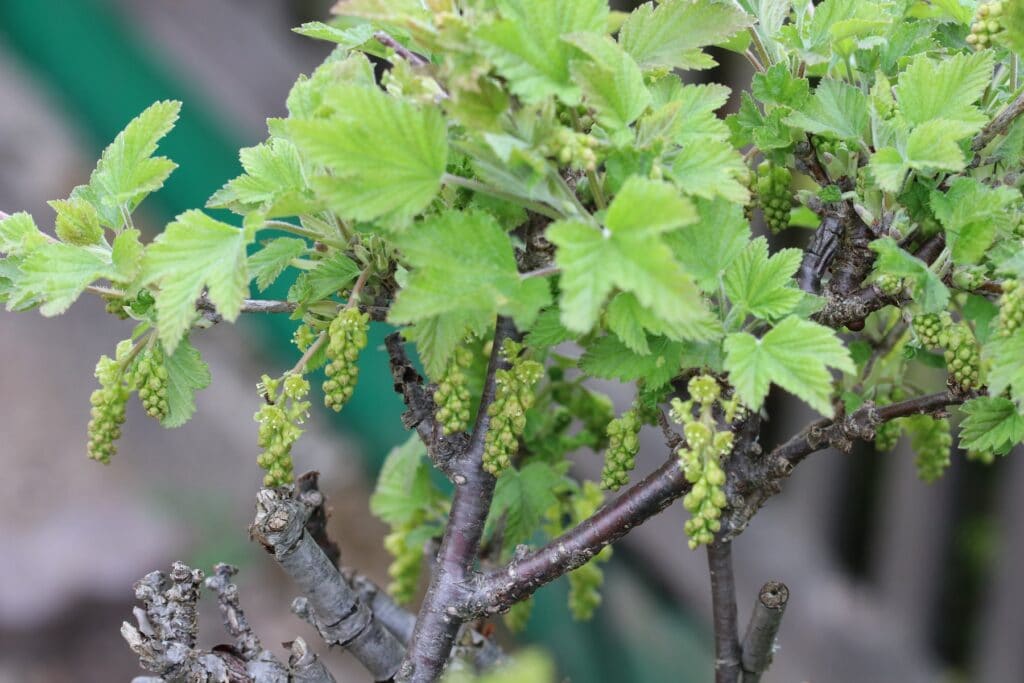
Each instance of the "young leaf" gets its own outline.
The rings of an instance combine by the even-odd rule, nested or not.
[[[746,184],[740,180],[745,177],[747,170],[740,154],[727,142],[715,140],[710,140],[687,146],[675,158],[669,171],[671,177],[682,190],[697,197],[708,199],[721,197],[743,205],[748,201],[750,194]]]
[[[178,345],[173,354],[167,355],[164,361],[164,367],[167,371],[167,389],[168,413],[161,422],[164,427],[171,428],[181,426],[190,419],[195,410],[195,392],[205,388],[210,384],[211,378],[207,364],[202,360],[200,355],[185,336]]]
[[[392,449],[388,455],[381,469],[374,492],[370,499],[370,510],[377,517],[391,526],[399,526],[415,522],[417,517],[432,500],[434,491],[429,478],[429,465],[426,459],[426,450],[418,435],[413,434],[405,443]]]
[[[736,3],[719,0],[666,0],[655,7],[653,2],[647,2],[632,12],[620,31],[619,42],[644,70],[667,69],[706,69],[715,66],[716,62],[699,48],[721,42],[752,24],[753,18],[743,12]]]
[[[779,63],[772,66],[762,74],[755,74],[752,83],[752,93],[761,102],[785,106],[794,109],[801,109],[810,97],[809,81],[805,78],[797,78],[792,75],[787,65],[783,63]]]
[[[508,88],[526,103],[534,103],[552,95],[570,104],[578,101],[580,90],[571,80],[570,62],[575,53],[574,47],[562,39],[566,35],[582,32],[604,34],[608,16],[608,6],[606,0],[577,0],[573,2],[551,2],[547,0],[506,0],[499,5],[501,18],[476,29],[475,35],[481,42],[481,48],[494,63],[499,73],[508,80]]]
[[[616,140],[625,141],[633,137],[628,126],[646,110],[651,99],[639,67],[611,38],[590,33],[572,35],[567,39],[587,54],[591,60],[575,60],[572,64],[573,80],[580,84],[586,101],[595,110],[597,121],[611,133]]]
[[[256,281],[257,287],[261,292],[265,290],[275,281],[294,259],[299,257],[306,253],[309,247],[304,239],[283,237],[271,240],[260,250],[248,257],[248,266],[250,274]]]
[[[62,243],[47,243],[30,252],[21,265],[22,276],[17,283],[23,294],[30,294],[42,303],[40,311],[44,316],[55,316],[65,312],[90,283],[102,278],[113,278],[117,275],[108,259],[84,248]]]
[[[673,341],[663,337],[646,339],[649,350],[646,354],[632,352],[617,336],[608,335],[597,339],[588,346],[579,363],[581,369],[592,376],[629,382],[643,380],[647,388],[654,389],[663,386],[679,373],[685,360],[701,347],[691,343]],[[689,366],[702,366],[703,361],[684,363]]]
[[[973,106],[991,82],[993,66],[991,51],[985,50],[969,54],[955,54],[936,61],[923,54],[916,56],[901,75],[895,88],[900,110],[909,124],[918,125],[934,119],[944,119],[960,121],[978,129],[985,123],[986,117]]]
[[[668,322],[682,326],[690,338],[708,339],[715,332],[710,315],[704,307],[696,286],[674,259],[670,248],[661,238],[661,234],[696,220],[695,208],[669,184],[632,177],[620,191],[609,208],[605,220],[607,230],[603,232],[585,224],[563,221],[548,228],[548,238],[557,246],[556,261],[562,270],[560,285],[562,290],[561,307],[563,324],[572,331],[585,332],[592,328],[609,293],[616,287],[635,294],[640,303]]]
[[[104,151],[90,179],[86,195],[111,227],[120,227],[120,207],[124,206],[131,212],[145,195],[159,189],[177,165],[165,157],[153,157],[158,142],[174,127],[182,104],[176,101],[161,101],[152,105],[132,120]]]
[[[775,320],[791,312],[803,298],[803,293],[796,285],[793,277],[800,265],[803,252],[798,249],[784,249],[769,257],[767,239],[760,237],[748,244],[726,273],[724,284],[726,293],[733,305],[762,319]]]
[[[997,396],[1008,390],[1018,409],[1024,411],[1024,365],[1021,361],[1024,356],[1024,328],[1019,328],[1008,336],[995,336],[982,349],[982,358],[990,364],[987,375],[989,395]]]
[[[239,155],[245,173],[230,181],[210,198],[206,206],[213,208],[231,208],[243,213],[258,207],[266,218],[296,215],[310,212],[316,204],[306,183],[298,150],[291,142],[273,137],[269,142],[241,150]]]
[[[0,252],[12,256],[22,256],[49,242],[48,237],[39,230],[30,214],[23,212],[18,212],[0,220]]]
[[[1021,416],[1013,402],[1005,398],[982,396],[968,401],[960,408],[967,416],[960,425],[960,449],[1004,455],[1024,439],[1024,416]]]
[[[698,285],[703,291],[710,293],[718,291],[720,277],[750,241],[750,227],[743,213],[743,206],[718,198],[710,200],[697,199],[696,204],[700,218],[697,223],[668,234],[665,239],[671,246],[676,258],[683,266],[686,272],[695,278]]]
[[[289,292],[288,299],[304,305],[314,303],[332,296],[352,283],[360,272],[359,266],[341,252],[336,252],[319,262],[314,270],[303,272],[298,278]]]
[[[829,367],[845,372],[854,372],[854,365],[848,351],[830,328],[790,315],[759,339],[745,332],[731,334],[725,338],[725,364],[730,380],[742,401],[750,408],[756,410],[760,408],[771,384],[776,384],[800,398],[827,417],[835,415],[831,401],[833,382]]]
[[[358,47],[372,38],[374,29],[370,23],[359,24],[343,29],[321,22],[315,21],[304,23],[299,27],[292,29],[295,33],[312,38],[336,43],[344,49],[350,49]]]
[[[173,354],[179,342],[192,324],[195,313],[195,302],[206,287],[210,300],[225,319],[233,321],[238,317],[243,299],[247,296],[249,277],[246,265],[246,247],[253,239],[249,232],[215,220],[196,210],[190,210],[178,216],[146,250],[142,266],[142,284],[159,284],[159,290],[156,295],[157,320],[160,340],[168,354]]]
[[[556,492],[566,485],[565,477],[547,462],[531,462],[520,470],[510,469],[499,478],[495,488],[493,502],[488,521],[491,527],[504,517],[504,528],[503,549],[506,554],[517,545],[529,540],[540,528],[547,512],[558,503]]]
[[[319,196],[343,217],[367,221],[390,215],[399,222],[406,220],[426,207],[438,192],[447,161],[447,147],[445,123],[437,108],[424,108],[388,95],[376,87],[345,86],[337,94],[338,109],[332,117],[325,119],[291,119],[286,123],[289,134],[306,157],[326,167],[331,173],[314,177],[312,183]]]
[[[1008,210],[1020,197],[1019,191],[1006,187],[992,188],[972,178],[961,177],[954,180],[945,194],[935,191],[931,194],[931,206],[934,213],[945,229],[947,240],[954,261],[958,264],[972,264],[980,261],[995,239],[997,225],[1008,221]]]
[[[111,256],[113,267],[117,274],[110,277],[113,281],[125,284],[131,284],[139,276],[144,249],[140,239],[140,231],[136,229],[125,229],[114,238]]]
[[[869,118],[866,95],[856,87],[837,80],[822,80],[816,89],[813,96],[801,109],[791,112],[785,120],[786,123],[816,134],[829,134],[845,140],[862,141],[868,128]]]

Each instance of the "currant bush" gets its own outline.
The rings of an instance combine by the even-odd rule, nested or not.
[[[326,379],[323,384],[324,400],[326,406],[337,412],[341,410],[353,394],[358,378],[358,360],[360,353],[368,341],[369,316],[353,307],[345,309],[336,316],[329,326],[326,354],[329,361],[325,367]]]
[[[483,456],[483,468],[492,475],[497,476],[511,465],[511,460],[519,449],[519,438],[526,427],[526,411],[533,405],[535,398],[533,387],[543,374],[543,368],[538,362],[518,357],[523,347],[518,343],[506,339],[501,354],[511,366],[507,369],[500,369],[495,373],[496,395],[488,410],[490,421],[485,438],[485,448]]]

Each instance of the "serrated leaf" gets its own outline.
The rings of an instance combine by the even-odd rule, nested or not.
[[[837,80],[826,79],[821,81],[815,91],[813,96],[801,109],[791,112],[785,119],[785,123],[801,128],[811,133],[832,135],[844,140],[863,141],[869,122],[867,99],[863,92],[856,87]]]
[[[248,265],[250,276],[255,279],[259,290],[264,291],[274,282],[289,265],[292,260],[305,254],[309,248],[307,242],[303,239],[283,237],[271,240],[258,251],[248,257]]]
[[[833,380],[829,368],[851,373],[856,370],[848,351],[830,328],[793,316],[784,319],[760,339],[744,332],[731,334],[725,338],[725,366],[729,373],[730,382],[746,405],[755,410],[761,407],[770,385],[774,383],[800,398],[827,417],[835,415],[832,404]]]
[[[905,278],[909,281],[914,298],[925,312],[937,312],[945,310],[949,300],[950,293],[939,277],[921,260],[905,251],[890,236],[874,241],[868,246],[879,255],[875,265],[876,270]]]
[[[488,527],[492,528],[499,520],[504,519],[502,548],[504,554],[508,554],[516,545],[527,541],[540,529],[548,511],[557,505],[558,499],[556,493],[566,486],[566,478],[556,469],[546,462],[531,462],[519,470],[512,469],[502,474],[496,483],[491,511],[488,520]]]
[[[38,229],[34,220],[30,214],[23,212],[18,212],[0,220],[0,252],[12,256],[22,256],[49,242],[49,238]]]
[[[796,78],[791,74],[787,65],[781,62],[772,66],[763,73],[754,74],[752,85],[752,93],[761,102],[789,107],[793,109],[799,109],[810,99],[810,89],[808,80],[804,78]]]
[[[235,321],[248,291],[249,277],[246,264],[246,247],[253,237],[245,231],[213,219],[197,210],[190,210],[178,216],[147,248],[142,263],[142,283],[160,285],[155,297],[160,340],[168,354],[172,354],[194,320],[196,301],[206,287],[210,300],[225,319]]]
[[[960,425],[960,449],[1004,455],[1024,439],[1024,416],[1020,415],[1013,402],[1005,398],[982,396],[968,401],[960,407],[967,416]]]
[[[374,30],[372,24],[359,24],[346,28],[340,28],[321,22],[316,21],[304,23],[298,27],[291,30],[297,34],[316,39],[336,43],[343,49],[351,49],[361,45],[373,37]]]
[[[791,312],[803,298],[803,292],[797,287],[793,277],[800,265],[803,254],[801,249],[784,249],[769,257],[767,239],[759,237],[748,244],[731,265],[724,278],[725,291],[733,305],[746,312],[766,320],[776,320]]]
[[[934,119],[956,120],[979,127],[985,123],[986,117],[973,106],[991,82],[993,66],[991,51],[984,50],[968,54],[957,54],[946,56],[941,60],[933,60],[924,54],[916,55],[900,76],[895,89],[900,111],[910,125],[918,125]]]
[[[676,155],[669,170],[669,175],[682,190],[689,194],[707,199],[721,197],[743,205],[748,201],[750,194],[746,184],[740,180],[746,176],[747,169],[740,154],[729,143],[719,140],[711,140],[700,143],[689,145]]]
[[[634,10],[620,30],[619,43],[645,70],[662,69],[705,69],[715,66],[716,62],[699,48],[721,42],[752,24],[754,19],[742,11],[736,3],[714,0],[668,0],[655,7],[650,1]]]
[[[315,269],[303,272],[296,280],[289,293],[289,300],[305,305],[329,298],[352,283],[360,272],[359,266],[341,252],[335,252],[326,258],[320,261]]]
[[[1008,336],[996,336],[982,347],[982,358],[990,364],[987,375],[989,395],[997,396],[1008,390],[1019,411],[1024,411],[1024,365],[1021,361],[1024,356],[1024,328],[1019,328]]]
[[[140,231],[136,229],[125,229],[115,237],[112,247],[111,259],[115,274],[110,277],[113,281],[125,284],[131,284],[138,276],[141,270],[141,263],[144,252],[144,248],[140,240]]]
[[[615,336],[605,336],[597,339],[588,346],[579,363],[581,369],[592,376],[607,379],[615,379],[626,382],[632,382],[642,379],[650,390],[663,386],[679,373],[687,350],[693,347],[685,342],[673,341],[663,337],[648,339],[649,353],[643,354],[633,352]]]
[[[744,216],[743,206],[718,198],[712,201],[699,199],[696,203],[699,219],[696,223],[671,233],[666,238],[676,257],[687,273],[694,277],[699,287],[710,294],[719,290],[719,278],[742,251],[750,239],[750,227]]]
[[[240,150],[239,156],[245,173],[230,181],[207,201],[207,206],[213,208],[230,208],[243,214],[257,207],[266,218],[270,218],[310,213],[315,207],[315,200],[306,182],[298,149],[289,141],[273,137],[269,142]]]
[[[81,247],[56,242],[41,245],[26,256],[20,267],[22,275],[16,286],[25,295],[30,294],[41,303],[40,312],[45,316],[56,316],[65,312],[90,283],[102,278],[114,278],[116,274],[106,255]],[[8,301],[9,310],[13,302]]]
[[[121,225],[120,207],[125,206],[130,213],[145,195],[159,189],[177,165],[168,159],[154,156],[158,142],[175,126],[182,103],[175,101],[162,101],[153,104],[132,120],[104,151],[90,178],[85,197],[97,208],[109,227],[117,228]]]
[[[880,188],[890,192],[897,192],[901,189],[909,167],[898,150],[892,147],[881,147],[870,158],[869,165],[872,175]]]
[[[953,259],[958,264],[973,264],[981,260],[995,239],[997,225],[1008,221],[1008,208],[1021,198],[1019,192],[1012,188],[1004,187],[992,188],[972,178],[963,177],[954,180],[946,193],[933,192],[930,199],[931,208],[944,228]]]
[[[562,38],[573,33],[586,32],[604,34],[608,18],[608,6],[604,0],[579,0],[572,2],[551,2],[547,0],[504,0],[499,3],[500,18],[477,28],[473,34],[481,41],[481,49],[494,63],[498,71],[508,82],[509,89],[527,103],[535,103],[553,94],[568,104],[579,100],[580,88],[571,81],[570,64],[576,50]]]
[[[306,158],[326,167],[330,174],[313,177],[312,184],[318,194],[342,217],[368,221],[386,216],[402,222],[424,209],[437,194],[446,165],[448,151],[445,124],[438,109],[421,107],[388,95],[376,87],[345,86],[337,93],[335,115],[325,119],[290,119],[286,124],[289,134]]]
[[[186,336],[177,346],[173,354],[165,355],[164,366],[168,372],[167,385],[167,398],[169,409],[167,415],[161,422],[164,427],[171,428],[181,426],[189,420],[195,411],[195,393],[205,388],[210,384],[211,378],[208,366]]]
[[[560,313],[557,307],[552,307],[540,312],[525,339],[526,346],[537,348],[548,348],[575,339],[577,335],[566,329],[560,322]]]
[[[379,474],[374,492],[370,499],[370,510],[378,518],[394,527],[415,522],[417,517],[432,501],[433,491],[429,476],[429,467],[426,457],[426,449],[415,432],[405,443],[392,449],[386,458]]]
[[[560,282],[562,322],[568,329],[578,332],[588,332],[596,323],[599,311],[614,287],[633,293],[642,304],[668,323],[681,326],[689,337],[705,339],[714,334],[713,322],[702,302],[696,286],[675,260],[661,234],[694,221],[697,215],[694,207],[669,184],[631,176],[609,207],[605,220],[607,230],[603,232],[586,224],[564,221],[549,226],[547,238],[557,245],[556,260],[562,271]]]
[[[609,131],[615,141],[624,142],[633,137],[629,127],[645,110],[651,101],[651,97],[644,83],[642,72],[632,58],[627,54],[609,36],[601,36],[591,33],[569,35],[567,39],[591,58],[572,61],[572,77],[581,87],[586,103],[595,110],[597,122]]]

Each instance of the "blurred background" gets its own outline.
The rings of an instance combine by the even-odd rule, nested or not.
[[[0,683],[111,683],[140,673],[117,630],[132,608],[132,581],[179,558],[207,570],[217,561],[237,563],[243,604],[266,644],[316,636],[287,611],[294,589],[246,534],[261,473],[255,465],[255,385],[261,372],[279,373],[293,364],[292,322],[278,317],[217,326],[192,339],[212,368],[213,386],[199,394],[197,416],[180,430],[164,431],[132,403],[119,454],[108,468],[85,459],[84,446],[95,360],[128,334],[130,326],[103,314],[101,301],[82,299],[62,318],[0,314]],[[761,582],[778,578],[792,589],[777,661],[765,681],[979,681],[1024,682],[1024,459],[1010,456],[985,469],[958,458],[943,480],[929,487],[916,480],[911,454],[903,444],[894,453],[876,457],[866,445],[849,455],[826,451],[807,460],[734,546],[741,623],[745,623]],[[331,47],[290,33],[291,26],[327,16],[330,2],[308,0],[0,0],[0,210],[27,210],[49,231],[54,213],[44,204],[86,181],[100,151],[131,118],[158,98],[184,101],[182,120],[160,149],[181,165],[164,190],[145,202],[136,221],[152,232],[180,211],[202,206],[211,193],[240,172],[237,150],[265,139],[265,117],[284,115],[284,97],[298,73],[309,73]],[[686,550],[681,504],[628,536],[608,567],[604,604],[593,622],[580,628],[567,615],[564,580],[542,590],[524,640],[544,644],[573,681],[708,681],[711,672],[708,581],[704,553]],[[377,348],[386,330],[376,328],[354,400],[339,417],[317,409],[295,452],[297,470],[317,469],[334,513],[330,524],[347,562],[385,585],[388,558],[380,546],[386,528],[367,513],[375,471],[389,448],[403,439],[385,357]],[[762,440],[769,448],[812,419],[805,409],[778,396]],[[744,61],[720,52],[721,69],[699,76],[741,87],[750,80]],[[637,472],[649,471],[667,455],[658,435],[647,432]],[[326,653],[339,681],[364,681],[365,673],[342,653]],[[228,640],[208,603],[202,631],[206,646]],[[577,465],[582,475],[600,472],[600,457],[583,453]],[[632,399],[622,387],[605,386],[622,408]]]

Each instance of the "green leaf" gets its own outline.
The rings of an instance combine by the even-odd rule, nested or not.
[[[116,274],[111,276],[112,281],[128,284],[133,283],[141,271],[141,264],[144,253],[144,248],[140,240],[140,231],[136,229],[126,229],[116,236],[113,243],[111,257],[113,266]]]
[[[1004,455],[1024,439],[1024,416],[1020,415],[1012,401],[1004,398],[982,396],[968,401],[960,408],[967,416],[960,425],[960,449]]]
[[[446,165],[448,151],[444,119],[437,108],[426,108],[392,97],[375,87],[347,86],[337,92],[336,113],[328,119],[291,119],[286,123],[289,134],[304,155],[311,160],[326,167],[330,174],[313,177],[314,190],[342,217],[367,221],[387,216],[400,223],[424,209],[437,194]]]
[[[661,234],[694,221],[697,215],[692,204],[667,183],[631,177],[612,202],[605,219],[607,230],[603,232],[586,224],[564,221],[549,226],[547,238],[557,245],[556,260],[562,271],[560,282],[562,322],[569,330],[585,333],[592,328],[606,299],[614,288],[634,293],[641,304],[667,322],[681,326],[690,338],[708,339],[715,332],[712,318],[704,307],[696,286],[675,260]]]
[[[922,261],[904,250],[890,236],[872,242],[869,247],[879,255],[875,265],[877,271],[895,275],[909,280],[914,299],[922,308],[924,312],[937,312],[945,310],[950,296],[949,291],[938,276]]]
[[[39,311],[45,316],[55,316],[65,312],[90,283],[102,278],[114,278],[116,274],[105,254],[95,252],[81,247],[56,242],[42,245],[28,254],[21,266],[22,276],[18,282],[18,288],[25,294],[31,294],[42,303]],[[13,302],[8,302],[9,311]]]
[[[415,432],[403,444],[392,449],[386,458],[379,474],[374,492],[370,499],[370,510],[377,517],[393,527],[415,523],[419,514],[433,502],[433,488],[429,479],[430,469],[426,457],[426,449]]]
[[[870,157],[869,166],[876,182],[881,189],[891,192],[897,192],[901,190],[906,174],[909,170],[909,167],[898,150],[892,147],[881,147]]]
[[[250,276],[256,280],[257,287],[261,292],[267,289],[281,274],[288,267],[292,260],[305,254],[309,248],[307,242],[303,239],[283,237],[271,240],[261,249],[248,257],[248,267]],[[351,262],[348,258],[344,260]]]
[[[943,119],[935,119],[915,127],[903,140],[904,131],[900,131],[900,139],[896,140],[900,149],[882,147],[871,158],[871,168],[881,188],[893,192],[901,190],[904,177],[908,170],[916,170],[926,174],[932,174],[938,171],[962,171],[966,166],[966,160],[958,141],[970,136],[974,129],[960,121]]]
[[[575,339],[577,335],[569,331],[561,324],[559,311],[557,307],[552,307],[541,311],[525,339],[525,346],[539,348],[548,348]]]
[[[239,156],[245,173],[228,182],[225,186],[211,197],[206,206],[212,208],[231,208],[243,214],[256,207],[268,218],[296,215],[309,212],[315,208],[315,202],[305,180],[299,152],[295,145],[286,140],[275,138],[266,143],[240,150]]]
[[[685,342],[673,341],[663,337],[647,339],[649,353],[642,354],[633,352],[617,336],[605,336],[598,338],[588,346],[579,363],[581,369],[592,376],[607,379],[615,379],[625,382],[632,382],[643,379],[646,387],[653,389],[663,386],[678,374],[683,365],[684,355],[694,347]]]
[[[752,83],[752,94],[760,101],[764,103],[780,105],[796,109],[802,108],[810,97],[809,81],[805,78],[796,78],[791,74],[787,65],[783,63],[779,63],[770,67],[767,71],[754,75]]]
[[[945,229],[947,239],[954,261],[958,264],[971,264],[979,262],[984,256],[995,239],[997,226],[1009,220],[1008,209],[1021,198],[1019,192],[1012,188],[1004,187],[992,188],[973,178],[960,177],[954,180],[945,194],[935,191],[931,195],[930,201],[933,212]]]
[[[762,319],[775,320],[791,312],[803,300],[803,292],[797,287],[793,277],[800,265],[803,253],[801,249],[784,249],[769,257],[767,240],[762,236],[748,244],[726,273],[724,284],[726,293],[733,305]]]
[[[408,279],[390,309],[389,318],[394,323],[415,323],[438,317],[445,334],[438,341],[428,372],[436,376],[451,352],[468,331],[481,332],[492,326],[496,314],[512,314],[527,327],[538,309],[547,303],[547,285],[543,282],[538,283],[545,292],[543,300],[536,297],[538,282],[520,281],[511,242],[507,234],[490,214],[480,211],[449,211],[426,219],[401,235],[398,244],[405,261],[411,267]]]
[[[164,366],[168,373],[167,388],[168,413],[161,422],[165,428],[179,427],[189,420],[195,411],[195,392],[205,388],[210,384],[211,378],[208,366],[201,358],[200,354],[191,344],[186,335],[177,346],[173,354],[165,356]]]
[[[193,323],[196,301],[206,287],[210,300],[225,319],[235,321],[248,291],[249,276],[246,265],[246,247],[252,240],[252,235],[245,231],[215,220],[197,210],[190,210],[178,216],[147,248],[142,262],[142,284],[159,284],[155,305],[160,339],[167,353],[173,354],[179,342]]]
[[[475,35],[482,43],[481,48],[494,63],[498,71],[508,82],[509,89],[527,103],[534,103],[553,95],[570,104],[579,100],[580,88],[571,81],[570,62],[576,50],[562,38],[567,35],[582,32],[604,34],[608,19],[608,7],[605,0],[577,0],[573,2],[551,2],[547,0],[503,0],[498,3],[501,18],[476,28]]]
[[[505,555],[518,544],[528,541],[541,527],[547,512],[558,503],[557,492],[566,486],[566,480],[563,474],[546,462],[531,462],[519,470],[512,469],[503,474],[498,480],[495,488],[492,506],[488,520],[488,527],[492,528],[499,520],[504,519],[504,535],[502,544]]]
[[[27,254],[50,241],[48,237],[39,230],[30,214],[23,212],[18,212],[0,220],[0,252],[12,256],[21,256]]]
[[[586,103],[595,110],[597,122],[609,131],[615,140],[625,142],[633,137],[628,126],[643,113],[651,101],[651,97],[645,85],[642,73],[634,61],[609,36],[601,36],[591,33],[569,35],[568,40],[587,54],[591,60],[576,60],[572,62],[573,80],[580,84]]]
[[[699,49],[723,41],[752,24],[753,18],[743,12],[736,3],[717,0],[667,0],[656,7],[650,1],[634,10],[620,30],[619,43],[645,70],[664,69],[706,69],[715,66],[716,61]]]
[[[750,227],[744,215],[743,206],[718,198],[713,200],[697,199],[696,204],[700,218],[697,223],[667,235],[666,239],[671,246],[676,258],[687,273],[694,277],[699,287],[707,293],[714,293],[719,291],[719,279],[750,240]]]
[[[694,196],[710,199],[721,197],[743,205],[748,201],[750,194],[746,185],[742,180],[747,175],[747,169],[740,154],[727,142],[716,140],[709,140],[687,146],[678,153],[672,162],[669,174],[682,190]]]
[[[288,299],[303,305],[308,305],[329,298],[352,283],[360,272],[359,266],[341,252],[335,252],[326,258],[320,261],[314,270],[303,272],[296,280],[289,292]],[[300,315],[299,310],[305,310],[302,306],[295,312]]]
[[[895,88],[900,110],[909,124],[914,125],[922,124],[934,119],[944,119],[960,121],[980,129],[987,118],[973,106],[991,82],[993,67],[992,54],[989,49],[969,54],[955,54],[936,61],[923,54],[917,55],[901,75]]]
[[[100,212],[110,227],[116,228],[121,226],[120,207],[125,206],[129,212],[148,194],[160,188],[177,165],[165,157],[153,157],[158,143],[175,125],[182,103],[175,101],[161,101],[150,106],[129,123],[126,127],[103,152],[101,158],[91,176],[87,190],[87,197]]]
[[[1018,328],[1012,335],[993,337],[982,349],[982,358],[989,363],[987,376],[989,395],[998,396],[1008,389],[1019,410],[1024,410],[1024,365],[1021,361],[1024,356],[1024,328]]]
[[[745,332],[731,334],[725,338],[725,366],[729,373],[730,381],[745,404],[755,411],[761,407],[770,385],[774,383],[800,398],[827,417],[835,415],[832,403],[833,381],[829,368],[851,373],[855,370],[850,354],[831,329],[790,315],[759,339]]]
[[[856,87],[837,80],[826,79],[821,81],[815,91],[813,96],[801,109],[793,111],[785,118],[786,123],[816,134],[830,134],[844,140],[863,141],[869,124],[869,118],[866,95]]]
[[[99,215],[91,203],[79,198],[73,198],[66,200],[54,200],[47,202],[56,212],[55,226],[57,235],[63,242],[79,246],[87,246],[99,244],[103,238],[103,229],[100,224]]]
[[[358,47],[372,38],[374,31],[373,26],[368,23],[355,25],[348,28],[340,28],[321,22],[315,21],[304,23],[299,27],[292,29],[295,33],[312,38],[337,43],[343,49],[350,49]]]

